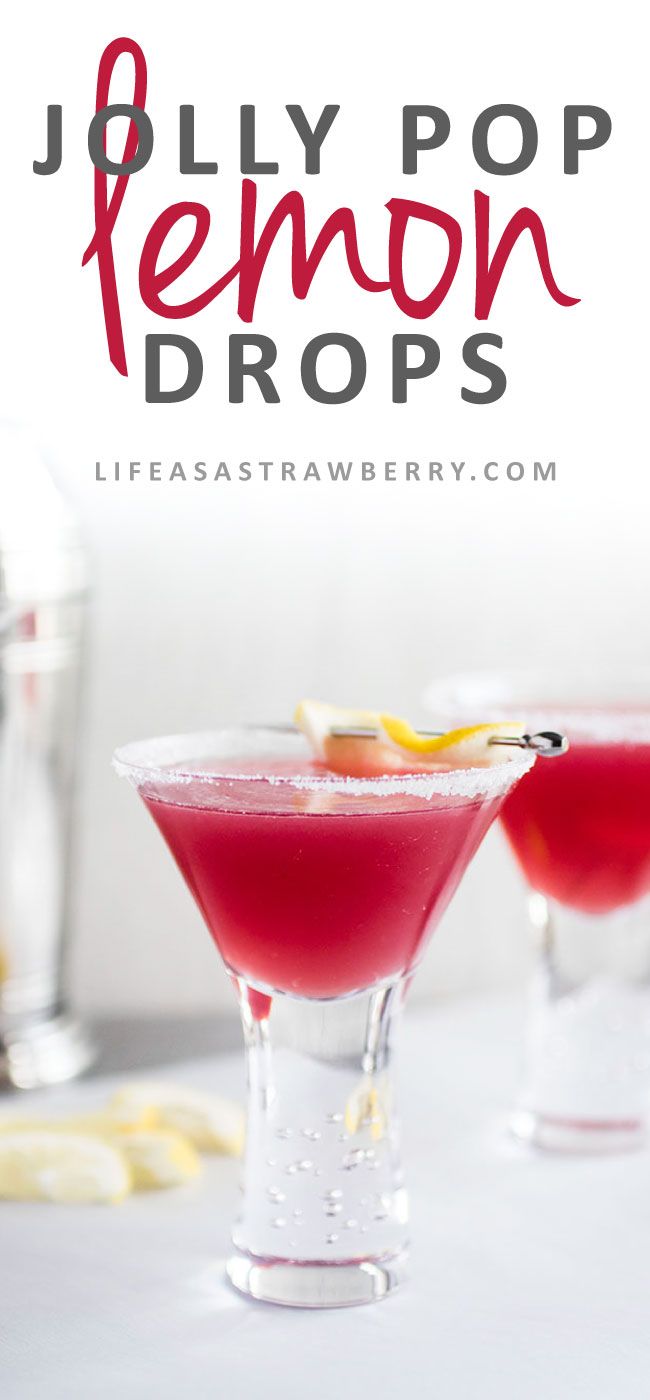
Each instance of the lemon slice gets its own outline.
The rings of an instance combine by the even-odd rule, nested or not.
[[[133,1189],[140,1190],[178,1185],[197,1176],[202,1168],[194,1146],[177,1132],[157,1127],[159,1113],[152,1106],[122,1105],[118,1109],[55,1119],[31,1119],[24,1117],[0,1118],[0,1150],[11,1134],[20,1138],[30,1135],[40,1140],[44,1136],[96,1138],[107,1142],[120,1152],[130,1168]]]
[[[332,772],[345,776],[360,777],[408,771],[419,767],[420,763],[405,763],[403,754],[393,746],[378,739],[354,736],[344,737],[331,733],[337,729],[368,729],[381,732],[380,712],[342,708],[312,700],[305,700],[298,705],[294,717],[295,724],[305,734],[316,758]]]
[[[124,1134],[158,1128],[158,1113],[152,1106],[131,1104],[106,1108],[100,1111],[53,1118],[34,1118],[23,1115],[0,1115],[0,1138],[6,1132],[45,1132],[72,1133],[103,1137],[119,1137]]]
[[[372,1140],[376,1142],[382,1139],[388,1127],[389,1113],[385,1084],[378,1085],[370,1076],[365,1076],[358,1086],[348,1098],[345,1109],[345,1128],[352,1137],[362,1129],[368,1129]]]
[[[110,1144],[96,1137],[34,1130],[9,1132],[0,1135],[0,1199],[19,1201],[37,1200],[67,1203],[117,1203],[127,1195],[132,1185],[131,1171],[122,1153]]]
[[[415,731],[407,721],[387,714],[381,714],[380,719],[382,732],[400,752],[418,755],[421,759],[463,767],[496,765],[508,760],[508,746],[491,743],[493,739],[516,738],[523,736],[525,725],[521,722],[509,721],[458,728],[439,735],[422,734]]]
[[[458,767],[489,766],[508,761],[510,755],[507,746],[490,743],[494,738],[519,737],[525,732],[523,723],[509,721],[455,729],[440,735],[420,734],[405,720],[381,711],[346,709],[307,699],[298,705],[294,718],[296,725],[305,734],[317,759],[334,773],[355,777],[371,777],[399,772],[408,773]],[[335,731],[371,729],[377,737],[353,734],[343,735]]]
[[[332,729],[336,727],[349,728],[376,728],[379,721],[379,713],[375,711],[345,708],[314,700],[303,700],[297,706],[294,717],[294,722],[305,734],[316,752],[324,752],[324,747]]]
[[[182,1135],[171,1130],[156,1129],[141,1131],[129,1131],[113,1140],[126,1160],[131,1171],[134,1190],[147,1190],[174,1187],[196,1178],[201,1172],[201,1164],[195,1147]]]
[[[239,1156],[243,1149],[245,1130],[245,1118],[241,1106],[218,1096],[166,1083],[141,1081],[126,1085],[115,1094],[110,1105],[112,1111],[136,1112],[140,1110],[154,1110],[158,1127],[178,1132],[200,1150]]]

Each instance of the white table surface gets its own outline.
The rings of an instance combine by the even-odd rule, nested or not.
[[[650,1390],[650,1153],[595,1159],[540,1158],[510,1146],[501,1127],[516,1080],[521,1012],[510,1003],[474,1001],[409,1013],[403,1028],[401,1098],[412,1212],[412,1270],[408,1285],[380,1305],[321,1313],[301,1312],[248,1302],[232,1292],[221,1278],[237,1187],[238,1163],[212,1158],[201,1181],[181,1190],[135,1196],[117,1208],[0,1204],[0,1392],[4,1400],[172,1400],[210,1400],[223,1394],[239,1400],[401,1396],[461,1400],[638,1400]],[[224,1055],[164,1069],[165,1077],[237,1095],[243,1082],[240,1056]],[[23,1100],[25,1109],[96,1105],[117,1080],[111,1077]]]

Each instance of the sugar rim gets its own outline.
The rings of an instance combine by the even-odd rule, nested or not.
[[[528,708],[526,712],[529,729],[553,729],[566,734],[570,739],[589,741],[596,745],[623,744],[650,744],[650,708],[646,711],[612,707],[600,709],[589,707],[562,708],[558,706],[550,706],[545,709]],[[503,708],[500,718],[506,719],[514,717],[515,710],[519,713],[522,707],[513,705],[509,716]]]
[[[426,711],[443,725],[450,719],[457,723],[475,723],[488,715],[491,721],[523,720],[529,732],[551,729],[567,734],[569,740],[589,741],[595,744],[650,744],[650,666],[634,670],[629,681],[622,676],[620,686],[614,678],[609,695],[595,696],[586,676],[562,676],[554,685],[545,674],[531,670],[462,672],[438,679],[428,686],[423,698]]]
[[[162,736],[130,743],[117,749],[113,757],[113,766],[118,775],[126,778],[137,788],[153,780],[160,786],[180,786],[198,783],[208,785],[218,782],[231,785],[263,783],[272,787],[354,797],[406,795],[430,800],[433,796],[496,797],[506,792],[516,780],[531,769],[535,761],[535,753],[515,748],[508,757],[488,767],[470,767],[422,773],[378,775],[371,778],[346,777],[333,774],[313,775],[224,772],[197,770],[187,766],[201,752],[207,754],[230,740],[250,741],[256,736],[264,735],[277,744],[278,734],[259,726],[247,728],[231,728],[187,734]],[[293,742],[294,736],[283,736],[283,743]],[[232,754],[235,760],[243,754]]]

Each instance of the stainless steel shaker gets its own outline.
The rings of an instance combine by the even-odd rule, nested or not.
[[[92,1059],[92,1047],[84,1031],[68,1012],[65,987],[65,957],[68,931],[73,784],[78,731],[78,703],[86,587],[86,560],[74,520],[29,435],[0,424],[0,1084],[26,1088],[63,1081],[82,1071]]]

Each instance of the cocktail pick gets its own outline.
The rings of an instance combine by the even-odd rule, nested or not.
[[[554,731],[541,731],[534,734],[492,736],[487,741],[489,745],[509,746],[532,751],[540,758],[553,758],[567,751],[569,744],[566,736]],[[374,740],[379,737],[379,732],[375,728],[363,726],[332,726],[329,731],[330,737],[345,739],[365,739]],[[275,724],[264,726],[277,732],[288,733],[299,733],[298,726],[291,724]],[[432,738],[441,736],[444,731],[418,730],[418,737]]]
[[[555,757],[568,751],[569,743],[567,736],[555,731],[541,731],[534,734],[525,734],[521,736],[493,736],[488,741],[488,745],[496,745],[513,746],[534,751],[541,758]]]

